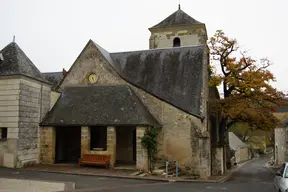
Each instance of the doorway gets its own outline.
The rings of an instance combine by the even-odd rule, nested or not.
[[[55,163],[78,163],[78,159],[80,158],[81,154],[81,127],[56,127],[56,140],[55,159]]]
[[[136,127],[116,127],[116,166],[134,167],[135,169],[136,163]]]

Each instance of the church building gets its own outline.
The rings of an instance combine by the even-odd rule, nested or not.
[[[83,154],[110,154],[110,168],[125,164],[133,165],[138,169],[148,170],[148,156],[147,151],[141,144],[141,138],[149,128],[154,127],[160,131],[158,158],[173,161],[178,161],[180,168],[204,178],[225,172],[223,148],[213,148],[211,138],[217,138],[216,129],[209,112],[209,100],[218,98],[217,91],[208,86],[209,76],[208,70],[209,60],[206,43],[207,35],[205,24],[194,19],[181,10],[179,5],[178,10],[156,25],[150,28],[149,50],[111,53],[90,39],[67,73],[41,73],[28,58],[16,43],[12,43],[0,51],[4,59],[0,61],[0,126],[6,139],[0,142],[0,165],[16,166],[20,167],[30,163],[54,164],[59,163],[76,163]],[[13,100],[13,106],[8,105],[6,99]]]

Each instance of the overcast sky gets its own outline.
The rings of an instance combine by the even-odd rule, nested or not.
[[[68,70],[90,38],[110,52],[126,51],[148,49],[150,32],[148,28],[158,23],[178,9],[179,0],[64,0],[0,0],[0,50],[13,40],[13,35],[16,35],[16,42],[39,69],[43,72],[60,71],[64,68]],[[194,18],[206,24],[209,37],[211,37],[217,29],[222,29],[228,36],[237,38],[243,49],[248,50],[254,58],[268,57],[274,64],[270,69],[278,79],[274,86],[283,91],[288,91],[288,83],[287,79],[288,65],[286,60],[288,39],[288,0],[232,0],[181,0],[181,9]]]

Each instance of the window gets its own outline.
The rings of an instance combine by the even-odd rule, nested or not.
[[[279,170],[279,171],[281,174],[282,175],[283,175],[286,165],[285,163],[283,164],[282,165]]]
[[[90,130],[90,149],[92,150],[96,150],[94,149],[99,148],[97,149],[98,151],[100,147],[101,148],[105,151],[107,148],[107,127],[91,127]]]
[[[0,128],[1,132],[0,133],[1,134],[0,137],[1,140],[7,140],[7,128]]]
[[[181,46],[181,42],[180,38],[176,37],[175,39],[174,37],[173,43],[173,47],[180,47]]]
[[[284,178],[288,178],[288,168],[286,168],[286,164],[284,163],[281,168],[281,166],[280,173],[283,175]],[[284,175],[283,175],[283,172],[285,171]],[[286,168],[286,169],[285,168]]]

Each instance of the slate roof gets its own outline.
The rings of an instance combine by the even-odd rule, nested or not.
[[[60,97],[52,109],[48,113],[40,124],[42,126],[98,126],[103,125],[107,126],[111,125],[118,126],[130,126],[143,125],[160,126],[160,123],[150,114],[130,87],[125,85],[120,85],[116,86],[77,86],[65,87]]]
[[[2,53],[4,60],[0,62],[0,76],[20,75],[27,76],[34,79],[47,83],[47,82],[44,78],[41,73],[38,69],[15,42],[12,42],[0,51],[0,53]]]
[[[240,149],[241,148],[247,148],[248,146],[248,145],[241,141],[233,132],[229,132],[229,145],[231,149],[236,150]]]
[[[203,24],[190,16],[186,13],[180,9],[180,6],[179,9],[169,16],[159,23],[149,29],[159,28],[174,27],[179,26],[192,25]]]
[[[57,86],[59,84],[63,77],[63,72],[48,72],[46,73],[42,73],[42,74],[46,81],[50,82],[53,86],[53,88]]]
[[[286,106],[276,106],[276,112],[281,113],[283,113],[284,111],[284,113],[287,112],[288,112],[288,105]],[[288,103],[288,98],[286,97],[283,99],[286,100]]]
[[[113,66],[120,76],[127,81],[137,87],[174,106],[179,108],[184,111],[200,118],[200,111],[201,89],[203,86],[203,70],[206,70],[204,63],[207,59],[205,53],[206,50],[204,45],[199,46],[183,47],[174,48],[148,50],[142,51],[126,52],[106,54],[107,59]]]
[[[287,127],[288,125],[288,118],[285,118],[282,123],[283,125]]]

